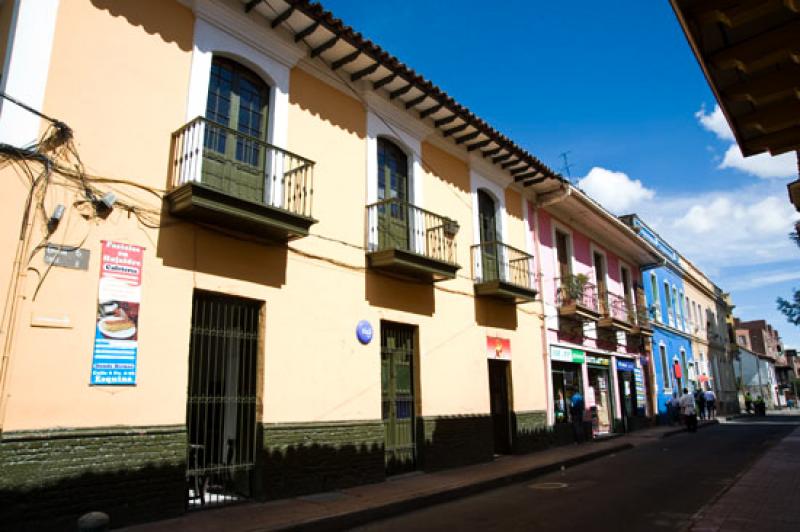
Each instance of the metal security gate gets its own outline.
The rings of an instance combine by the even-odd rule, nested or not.
[[[252,474],[255,462],[256,422],[256,374],[260,303],[249,300],[196,291],[193,297],[193,305],[190,346],[187,415],[188,446],[187,453],[187,492],[189,508],[194,508],[222,504],[248,498],[251,491]]]
[[[416,467],[416,453],[414,409],[414,327],[383,322],[381,326],[382,416],[385,435],[385,462],[387,474],[395,474],[412,470]]]

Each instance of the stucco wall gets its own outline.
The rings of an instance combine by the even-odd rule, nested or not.
[[[365,269],[364,236],[367,173],[367,108],[362,101],[323,82],[301,66],[290,70],[287,149],[316,161],[312,235],[284,246],[255,242],[167,216],[158,197],[166,186],[170,134],[185,123],[192,51],[194,16],[181,5],[163,2],[121,3],[98,0],[61,3],[44,110],[74,127],[77,149],[90,174],[129,181],[155,189],[157,194],[121,183],[94,183],[101,190],[114,190],[122,200],[148,208],[147,221],[162,225],[153,229],[118,206],[105,220],[93,217],[76,187],[50,186],[44,203],[47,213],[60,203],[69,208],[52,241],[84,247],[92,252],[88,271],[50,268],[35,301],[32,296],[44,265],[40,253],[31,259],[37,270],[28,274],[14,337],[5,405],[4,431],[64,427],[184,424],[185,419],[192,290],[202,289],[264,301],[261,421],[273,423],[373,420],[381,418],[380,335],[364,347],[355,338],[357,320],[368,319],[379,333],[381,320],[418,325],[419,363],[418,415],[428,416],[486,415],[489,411],[485,336],[500,336],[512,340],[513,409],[530,412],[545,409],[540,303],[515,305],[474,297],[468,252],[473,239],[469,168],[465,159],[422,142],[424,207],[459,221],[458,258],[462,268],[457,279],[433,286],[391,278]],[[145,246],[139,336],[138,379],[134,387],[89,387],[102,238]],[[0,215],[8,229],[0,234],[5,249],[14,249],[26,190],[25,176],[11,173],[7,208]],[[503,190],[508,208],[506,237],[510,245],[525,250],[528,244],[520,191]],[[30,327],[31,316],[66,318],[66,328]],[[13,260],[7,256],[0,273],[9,281]],[[32,243],[43,237],[42,218],[37,218]],[[92,32],[75,32],[78,27],[92,27]]]

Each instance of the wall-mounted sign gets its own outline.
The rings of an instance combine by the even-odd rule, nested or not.
[[[636,395],[636,401],[639,408],[644,408],[646,400],[645,393],[645,386],[643,373],[641,369],[636,368],[633,370],[634,374],[635,387]]]
[[[676,379],[681,379],[682,377],[682,369],[679,362],[675,360],[673,365],[674,375]]]
[[[97,315],[91,377],[91,385],[136,385],[137,354],[138,348],[138,320],[141,297],[141,288],[143,257],[144,247],[107,241],[102,241],[102,250]]]
[[[81,270],[88,270],[90,254],[90,250],[81,248],[69,247],[64,247],[48,244],[44,250],[44,263],[56,266]]]
[[[373,337],[373,329],[370,323],[366,320],[362,320],[358,322],[356,329],[356,334],[359,341],[364,345],[369,344]]]
[[[600,357],[589,355],[585,355],[585,361],[589,364],[605,366],[610,366],[610,359],[606,357]]]
[[[585,361],[585,352],[581,350],[577,349],[564,348],[555,346],[551,346],[550,350],[551,360],[556,361],[571,362],[581,364]]]
[[[636,368],[635,362],[630,360],[622,359],[617,359],[616,364],[618,370],[623,371],[634,371]]]
[[[510,340],[498,337],[486,336],[486,350],[487,358],[492,359],[511,360],[511,355]]]

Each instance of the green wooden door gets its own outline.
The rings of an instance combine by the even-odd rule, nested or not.
[[[206,117],[209,122],[206,126],[202,182],[211,187],[236,197],[260,203],[265,202],[265,181],[269,155],[264,144],[266,140],[268,105],[268,87],[254,73],[232,61],[222,58],[213,58],[206,111]]]
[[[387,140],[378,138],[378,201],[393,199],[397,201],[378,207],[378,232],[379,238],[378,249],[396,248],[405,250],[409,250],[409,233],[410,227],[408,201],[408,159],[406,155],[399,147]]]
[[[415,438],[413,361],[414,357],[414,327],[384,323],[381,326],[381,352],[382,414],[385,436],[385,460],[387,475],[414,470],[416,463],[416,445]]]
[[[483,282],[499,280],[499,252],[497,244],[497,231],[495,203],[493,199],[488,193],[483,190],[478,190],[478,196],[481,252],[482,278]]]

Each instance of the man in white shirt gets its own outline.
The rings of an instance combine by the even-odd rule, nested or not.
[[[706,407],[709,419],[715,419],[716,415],[716,397],[714,391],[710,389],[706,391],[705,390]]]
[[[683,390],[683,394],[680,400],[681,411],[686,421],[688,432],[696,432],[697,428],[697,421],[695,399],[693,395],[688,392],[688,389],[684,388]]]

